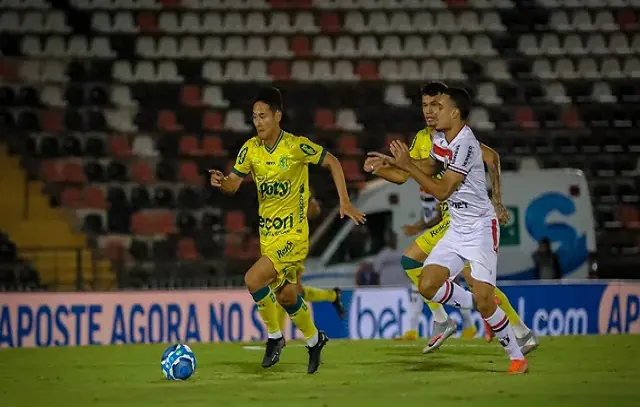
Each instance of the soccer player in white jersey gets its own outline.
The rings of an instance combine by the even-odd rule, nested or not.
[[[419,291],[426,298],[432,301],[467,309],[476,308],[492,329],[511,359],[509,375],[528,372],[528,363],[518,345],[514,331],[506,315],[494,301],[495,293],[499,239],[499,228],[495,210],[487,194],[485,176],[480,144],[466,123],[471,107],[471,99],[464,89],[448,88],[440,95],[437,128],[438,132],[434,135],[430,160],[420,168],[414,164],[409,155],[409,149],[404,142],[394,141],[390,147],[394,157],[389,163],[409,173],[423,189],[441,201],[447,201],[451,219],[450,226],[444,237],[438,242],[425,262],[419,282]],[[463,268],[466,262],[470,263],[473,294],[451,281]],[[439,179],[432,176],[444,168],[444,175]]]

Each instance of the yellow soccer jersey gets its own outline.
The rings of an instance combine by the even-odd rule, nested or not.
[[[251,173],[256,185],[259,204],[259,227],[261,247],[267,247],[280,236],[294,234],[303,239],[308,239],[308,232],[307,211],[310,194],[308,182],[308,164],[322,165],[327,150],[305,137],[297,136],[282,130],[273,148],[268,148],[258,137],[254,137],[245,142],[238,155],[232,171],[237,175],[244,177]]]
[[[413,159],[418,160],[427,159],[430,155],[432,144],[431,135],[432,129],[427,127],[417,132],[410,147],[410,155]],[[439,202],[440,208],[443,219],[447,219],[449,216],[448,206],[446,202]],[[421,196],[426,193],[421,188]],[[435,177],[441,177],[442,174],[439,174]]]

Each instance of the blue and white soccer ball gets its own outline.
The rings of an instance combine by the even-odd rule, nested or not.
[[[162,355],[161,366],[163,373],[168,380],[187,380],[195,373],[196,367],[196,359],[194,353],[188,345],[182,344],[176,344],[167,348]]]

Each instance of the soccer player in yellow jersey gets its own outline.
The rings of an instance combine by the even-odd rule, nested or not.
[[[321,352],[328,340],[327,335],[316,328],[307,305],[297,289],[297,278],[307,254],[309,243],[307,215],[309,197],[308,164],[320,165],[329,169],[339,195],[341,217],[348,216],[358,225],[365,221],[364,215],[351,204],[347,191],[344,175],[339,161],[322,147],[305,137],[296,136],[281,129],[280,124],[283,109],[280,91],[274,87],[260,91],[253,104],[253,122],[258,134],[245,142],[238,154],[232,172],[226,176],[218,170],[210,170],[210,184],[229,194],[237,192],[243,179],[250,173],[257,187],[259,206],[259,225],[261,256],[245,275],[245,282],[269,333],[262,365],[266,369],[278,362],[285,343],[278,320],[278,303],[284,307],[291,319],[306,339],[309,356],[308,373],[315,373],[319,367]]]
[[[298,292],[307,303],[312,302],[331,302],[336,310],[340,319],[344,319],[345,311],[341,297],[341,290],[337,287],[333,289],[325,289],[309,286],[303,286],[301,282],[301,278],[304,268],[298,270],[297,283]],[[307,219],[313,219],[317,217],[321,214],[320,204],[313,195],[313,191],[311,189],[311,196],[309,200],[307,212]],[[283,306],[278,306],[278,318],[281,331],[284,331],[286,320],[286,311]]]
[[[402,265],[412,282],[417,287],[419,278],[424,262],[435,245],[444,235],[448,228],[449,220],[446,203],[442,203],[444,209],[436,224],[420,235],[405,251],[402,260]],[[445,84],[438,82],[432,82],[422,87],[422,109],[427,127],[417,133],[410,147],[410,156],[414,161],[419,162],[428,158],[431,150],[431,134],[436,123],[438,106],[437,97],[447,88]],[[496,287],[496,300],[509,318],[523,353],[527,354],[538,346],[537,339],[529,328],[524,324],[504,293]],[[441,304],[429,302],[425,299],[432,313],[434,321],[433,334],[423,352],[429,353],[436,349],[449,337],[456,331],[456,324],[448,315]],[[492,185],[492,199],[500,223],[504,224],[508,219],[508,214],[501,201],[500,168],[499,155],[492,149],[482,144],[482,156],[488,168]],[[397,183],[404,183],[409,178],[409,174],[397,168],[386,165],[379,157],[370,157],[365,161],[364,169],[392,182]],[[470,286],[474,283],[470,275],[470,269],[467,265],[461,272]],[[492,329],[484,329],[491,333]],[[486,339],[490,340],[491,336]]]

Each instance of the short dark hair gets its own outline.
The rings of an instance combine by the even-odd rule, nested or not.
[[[447,88],[442,93],[449,96],[453,102],[460,112],[461,120],[467,120],[469,116],[472,105],[472,102],[470,96],[466,90],[461,88]]]
[[[438,81],[433,81],[428,83],[421,88],[421,95],[426,96],[435,96],[443,93],[448,88],[446,84]]]
[[[253,101],[253,104],[260,102],[267,104],[273,112],[279,111],[283,113],[283,108],[282,97],[281,93],[279,89],[275,87],[268,87],[260,90],[257,94]]]

